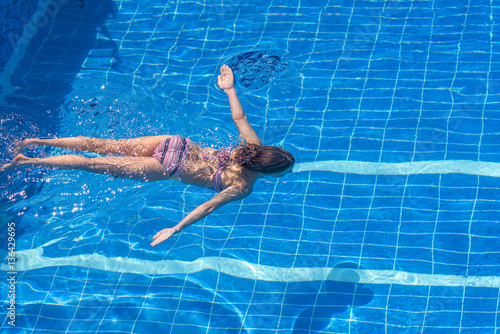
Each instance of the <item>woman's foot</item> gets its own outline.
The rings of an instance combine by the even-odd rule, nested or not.
[[[25,146],[28,146],[31,142],[31,140],[30,139],[26,139],[22,141],[15,141],[14,144],[13,154],[17,156],[23,150]]]
[[[4,171],[16,168],[23,164],[23,162],[27,162],[30,158],[27,157],[21,154],[18,154],[13,160],[11,163],[8,163],[0,167],[0,171]]]

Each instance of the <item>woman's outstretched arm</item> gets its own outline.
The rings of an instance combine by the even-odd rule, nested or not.
[[[233,121],[239,130],[240,137],[244,139],[248,143],[259,145],[263,144],[248,121],[245,113],[237,95],[234,85],[234,76],[232,70],[227,65],[223,65],[220,70],[220,74],[218,77],[218,84],[220,89],[224,90],[228,97]]]
[[[251,189],[247,189],[236,186],[232,186],[219,193],[210,200],[200,205],[185,217],[175,226],[171,228],[166,228],[158,232],[153,238],[154,240],[150,246],[154,246],[170,238],[175,233],[180,231],[186,227],[204,218],[218,208],[232,201],[244,198],[251,193]]]

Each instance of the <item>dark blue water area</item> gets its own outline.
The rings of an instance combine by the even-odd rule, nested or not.
[[[72,88],[71,84],[81,67],[91,48],[96,44],[96,31],[117,9],[112,1],[92,2],[82,7],[77,1],[62,1],[62,3],[54,2],[39,21],[38,29],[34,33],[24,54],[18,54],[14,53],[13,57],[22,57],[15,71],[10,79],[11,84],[16,88],[13,98],[20,96],[32,99],[44,106],[46,110],[58,108],[62,101],[64,96],[70,92]],[[19,49],[28,42],[21,37],[18,42]],[[34,112],[46,112],[40,108]]]
[[[0,5],[0,71],[4,68],[14,51],[20,36],[22,36],[24,27],[27,21],[29,23],[30,18],[37,8],[38,0],[27,0],[23,1],[15,0],[5,0]]]

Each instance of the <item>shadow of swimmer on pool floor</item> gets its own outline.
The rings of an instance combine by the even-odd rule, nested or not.
[[[374,297],[373,291],[359,282],[360,278],[356,270],[361,268],[355,263],[351,262],[344,262],[336,265],[331,271],[325,280],[321,282],[302,282],[293,287],[293,292],[288,291],[285,297],[285,303],[289,305],[294,309],[298,306],[302,307],[306,306],[298,315],[295,320],[292,333],[295,334],[302,334],[323,330],[329,326],[333,317],[337,314],[347,311],[351,307],[357,307],[365,305],[371,302]],[[318,292],[318,283],[320,286]]]

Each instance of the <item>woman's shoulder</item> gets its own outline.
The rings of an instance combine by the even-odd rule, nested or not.
[[[232,165],[225,168],[232,184],[236,184],[246,188],[247,187],[252,187],[259,177],[260,173],[251,170],[240,165]]]

